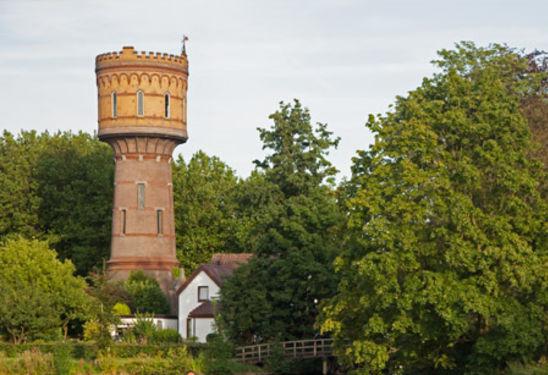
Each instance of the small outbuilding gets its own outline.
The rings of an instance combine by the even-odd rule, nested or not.
[[[184,339],[195,338],[200,342],[205,342],[207,335],[215,331],[215,325],[214,318],[219,308],[218,301],[220,290],[223,284],[224,280],[232,274],[236,268],[245,263],[251,258],[252,254],[246,253],[235,254],[229,253],[223,254],[214,254],[211,259],[210,263],[204,264],[197,268],[187,280],[177,289],[178,313],[178,331]]]

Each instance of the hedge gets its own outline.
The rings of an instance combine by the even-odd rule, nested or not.
[[[7,357],[14,357],[26,351],[34,349],[38,350],[43,353],[54,353],[59,351],[59,349],[67,347],[70,353],[73,358],[89,360],[96,359],[100,352],[106,353],[119,358],[130,358],[135,357],[141,354],[152,356],[162,356],[167,354],[170,349],[176,349],[182,347],[186,347],[188,351],[192,356],[197,357],[206,344],[195,343],[173,344],[146,344],[112,343],[109,347],[103,348],[93,342],[71,341],[59,342],[37,343],[13,344],[4,342],[0,342],[0,352],[4,352]]]

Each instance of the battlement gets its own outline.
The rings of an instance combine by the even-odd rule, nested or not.
[[[174,65],[180,68],[187,68],[188,62],[186,55],[174,55],[165,53],[141,51],[135,51],[134,47],[130,46],[125,46],[121,51],[104,53],[96,56],[96,68],[100,69],[103,67],[114,65],[120,62],[127,63],[135,63],[139,64],[144,63],[160,63]]]

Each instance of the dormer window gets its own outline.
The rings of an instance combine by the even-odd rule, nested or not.
[[[115,118],[117,117],[117,94],[116,92],[112,92],[111,96],[112,112],[112,117]]]
[[[171,118],[170,117],[170,97],[169,93],[166,93],[164,97],[164,117],[167,119]]]
[[[198,302],[207,301],[209,300],[209,287],[207,286],[199,286],[198,289]]]
[[[137,91],[137,115],[140,116],[144,116],[144,93],[141,91]]]

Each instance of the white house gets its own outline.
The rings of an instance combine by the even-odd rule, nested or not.
[[[190,276],[176,291],[178,306],[178,331],[184,339],[189,338],[196,337],[199,342],[205,342],[207,335],[215,331],[214,317],[216,312],[219,307],[217,304],[220,289],[226,277],[230,276],[237,267],[248,261],[252,254],[214,254],[210,263],[204,264],[194,271]]]

